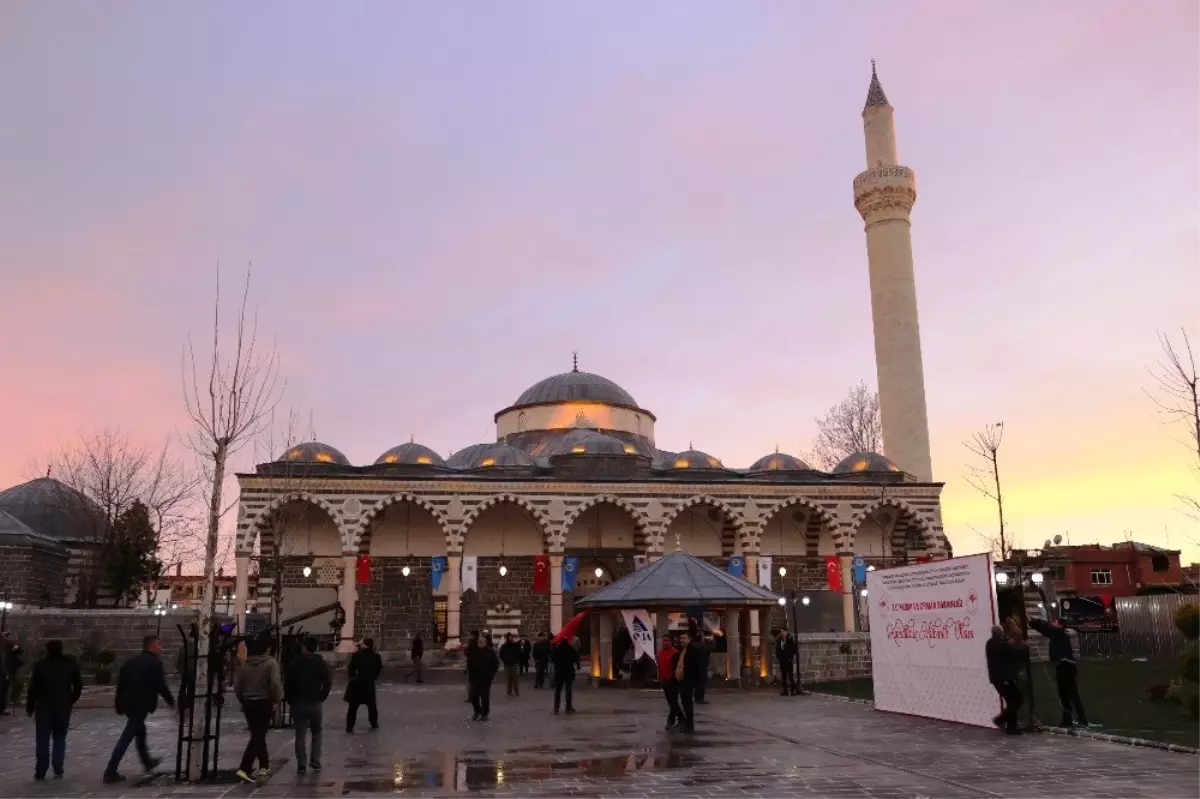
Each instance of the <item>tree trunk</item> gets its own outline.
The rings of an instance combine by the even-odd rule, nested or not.
[[[1003,511],[1002,496],[998,466],[998,450],[992,450],[992,461],[994,478],[996,490],[996,499],[998,507],[1000,544],[1001,550],[1001,560],[1007,560],[1009,552],[1006,539]]]
[[[223,483],[225,475],[228,446],[219,441],[213,454],[213,481],[208,514],[208,529],[205,549],[204,580],[198,624],[198,636],[196,644],[200,658],[197,665],[195,677],[197,695],[201,694],[207,685],[210,668],[206,658],[209,648],[210,630],[212,626],[215,603],[215,565],[219,544],[219,527],[221,515]],[[189,779],[194,782],[199,780],[202,766],[203,746],[199,739],[204,733],[204,708],[199,702],[193,701],[191,732]]]

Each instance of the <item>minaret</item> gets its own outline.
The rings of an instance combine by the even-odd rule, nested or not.
[[[865,221],[879,393],[885,455],[904,471],[923,481],[933,481],[909,217],[916,198],[914,171],[897,161],[893,108],[886,98],[872,62],[872,76],[863,113],[867,168],[853,182],[855,206]]]

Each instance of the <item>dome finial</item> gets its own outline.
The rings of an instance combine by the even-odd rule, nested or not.
[[[46,478],[50,478],[51,477],[52,465],[47,464],[47,468],[46,473]]]
[[[574,372],[578,372],[578,351],[572,351],[573,366],[572,371]]]
[[[777,443],[775,446],[775,454],[779,454],[780,450],[779,446]]]
[[[410,433],[410,438],[409,443],[411,444],[415,443],[415,434]]]
[[[693,442],[689,439],[688,448],[689,451],[694,450]]]

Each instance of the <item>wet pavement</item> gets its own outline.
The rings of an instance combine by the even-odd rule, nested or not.
[[[698,731],[690,735],[663,731],[663,703],[657,691],[592,690],[580,684],[576,715],[552,715],[550,693],[525,686],[521,697],[509,698],[494,690],[490,722],[470,722],[462,685],[408,686],[389,682],[380,687],[381,730],[370,732],[361,714],[358,733],[343,732],[344,706],[337,691],[326,705],[324,772],[296,775],[290,731],[272,731],[268,741],[277,773],[257,786],[235,784],[230,777],[246,738],[240,718],[227,718],[223,727],[219,780],[205,785],[176,784],[172,774],[141,775],[131,750],[123,768],[131,781],[107,787],[99,778],[122,723],[105,694],[91,695],[73,718],[64,780],[32,781],[33,723],[22,716],[0,718],[0,797],[97,796],[265,797],[426,796],[461,794],[555,797],[616,796],[824,796],[847,797],[985,796],[1200,796],[1199,760],[1194,756],[1049,735],[1009,738],[992,731],[879,713],[868,707],[819,697],[782,698],[772,693],[713,693],[709,704],[698,708]],[[150,720],[151,751],[173,764],[176,727],[173,714],[161,711]]]

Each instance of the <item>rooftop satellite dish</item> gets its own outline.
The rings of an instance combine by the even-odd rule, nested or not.
[[[1057,535],[1053,537],[1053,542],[1056,546],[1061,544],[1062,540],[1063,540],[1061,535]]]
[[[1047,549],[1051,547],[1051,542],[1048,538],[1044,543],[1043,549]]]

